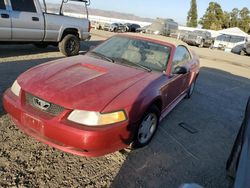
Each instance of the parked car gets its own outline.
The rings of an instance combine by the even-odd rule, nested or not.
[[[80,45],[80,41],[86,40],[90,38],[90,20],[81,18],[75,18],[63,15],[61,7],[60,12],[61,13],[57,14],[47,13],[47,11],[42,12],[41,6],[39,0],[12,0],[8,1],[0,0],[0,44],[19,43],[32,43],[36,46],[40,48],[44,48],[51,44],[59,47],[59,50],[66,56],[71,56],[79,54]],[[83,0],[74,0],[76,1],[85,3],[86,10],[89,1]],[[67,1],[62,1],[62,5]]]
[[[185,38],[192,32],[190,31],[182,30],[178,30],[174,33],[172,33],[171,32],[170,37],[175,38],[181,40],[185,40]]]
[[[126,26],[120,23],[112,23],[109,28],[109,31],[112,32],[126,32]]]
[[[188,34],[189,35],[185,37],[184,40],[187,44],[191,45],[195,45],[199,47],[211,47],[213,45],[214,41],[214,40],[210,32],[206,31],[198,30],[196,30],[192,32]]]
[[[178,23],[174,22],[174,20],[170,19],[166,19],[158,18],[146,29],[146,33],[159,35],[168,36],[172,33],[176,32],[178,29]]]
[[[214,43],[213,48],[222,49],[220,50],[225,50],[229,49],[230,50],[236,47],[237,49],[237,46],[244,45],[246,43],[247,37],[245,36],[238,36],[226,34],[222,34],[218,36],[215,39]]]
[[[250,41],[249,41],[244,44],[242,49],[241,50],[240,55],[250,55]]]
[[[227,174],[231,181],[230,182],[233,188],[244,188],[249,187],[250,183],[250,130],[250,96],[248,100],[244,119],[233,146],[231,153],[227,162]]]
[[[142,27],[141,28],[137,28],[136,31],[138,33],[146,33],[146,31],[149,26],[150,25]]]
[[[105,23],[107,24],[104,24],[103,30],[105,31],[109,31],[111,24]]]
[[[243,52],[242,52],[244,48],[244,44],[239,44],[241,45],[238,45],[233,48],[232,48],[231,52],[236,54],[241,55]],[[244,51],[244,54],[243,55],[246,53]]]
[[[232,48],[231,52],[239,55],[250,55],[250,42],[246,42],[245,44],[241,44],[236,46],[233,48]]]
[[[126,23],[124,24],[126,27],[126,31],[129,32],[136,32],[137,29],[141,28],[141,26],[137,24]]]
[[[132,143],[133,148],[143,147],[149,143],[157,130],[159,123],[184,97],[188,98],[192,95],[199,72],[199,59],[193,55],[186,45],[181,41],[160,36],[137,34],[126,34],[115,35],[85,55],[57,60],[35,67],[20,75],[10,88],[5,93],[3,97],[3,104],[5,109],[10,115],[18,127],[24,132],[42,142],[66,152],[84,156],[99,156],[125,148]]]

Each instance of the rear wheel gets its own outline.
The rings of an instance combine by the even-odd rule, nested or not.
[[[71,56],[78,55],[80,48],[80,39],[76,36],[72,34],[69,34],[67,35],[63,38],[61,42],[59,42],[59,48],[60,52],[64,54],[66,56]]]
[[[145,114],[142,119],[139,126],[137,131],[135,135],[134,141],[132,145],[133,148],[138,148],[146,146],[152,139],[158,127],[159,121],[160,113],[159,109],[155,106],[152,106]]]

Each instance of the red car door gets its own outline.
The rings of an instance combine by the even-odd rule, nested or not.
[[[167,108],[170,104],[174,102],[180,94],[180,87],[182,84],[182,76],[180,75],[173,75],[169,77],[166,76],[166,83],[161,89],[163,95],[162,95],[164,99],[164,108]]]
[[[175,51],[175,52],[172,63],[172,70],[171,74],[168,78],[168,81],[166,81],[166,85],[162,87],[162,91],[164,99],[164,108],[166,108],[172,103],[180,97],[180,95],[188,89],[191,76],[190,73],[188,64],[191,60],[191,56],[189,52],[185,46],[178,46]],[[187,69],[187,73],[182,74],[178,73],[176,73],[177,68],[181,68],[180,67],[186,68]]]

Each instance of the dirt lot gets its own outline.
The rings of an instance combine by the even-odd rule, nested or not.
[[[205,187],[218,188],[227,187],[225,164],[234,140],[242,120],[244,110],[250,91],[250,57],[244,57],[215,50],[192,48],[201,58],[201,72],[194,95],[191,99],[182,101],[161,123],[160,128],[151,144],[145,148],[131,152],[118,152],[99,158],[87,158],[75,156],[56,150],[38,142],[20,132],[13,124],[2,108],[1,101],[0,106],[0,187],[128,187],[161,187],[176,188],[184,182],[196,182]],[[37,49],[31,45],[15,46],[0,46],[0,99],[6,88],[10,87],[18,75],[33,66],[55,59],[62,58],[61,54],[53,47],[43,50]],[[91,46],[99,43],[111,34],[106,32],[94,31],[92,40],[82,45],[82,54]],[[194,134],[190,133],[177,124],[183,121],[199,131]]]

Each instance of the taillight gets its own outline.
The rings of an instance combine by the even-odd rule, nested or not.
[[[88,33],[89,31],[90,33],[91,27],[91,22],[89,21]]]

